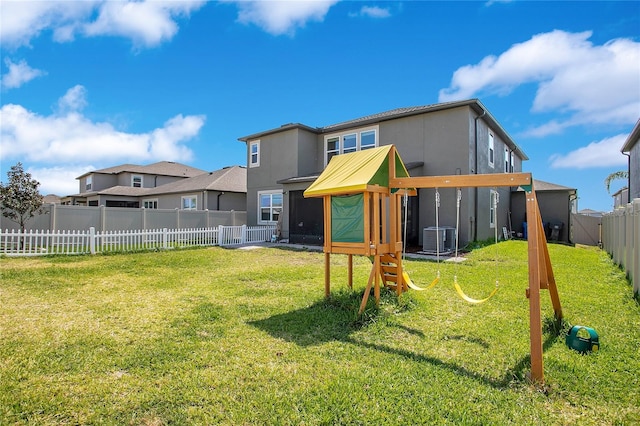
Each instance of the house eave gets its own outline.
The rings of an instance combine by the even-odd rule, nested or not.
[[[640,119],[638,119],[632,131],[625,142],[621,149],[621,153],[629,153],[634,145],[637,143],[640,138]]]
[[[307,131],[318,134],[321,133],[320,128],[315,128],[299,123],[289,123],[276,128],[256,133],[238,138],[238,142],[239,141],[246,143],[251,140],[255,140],[273,134],[295,129],[299,129]]]

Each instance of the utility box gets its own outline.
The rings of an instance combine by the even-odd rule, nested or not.
[[[436,254],[438,251],[442,254],[447,254],[452,252],[455,248],[455,227],[428,227],[423,229],[423,252],[431,254]]]

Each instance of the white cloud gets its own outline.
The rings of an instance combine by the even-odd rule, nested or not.
[[[62,166],[48,167],[39,168],[30,166],[27,170],[40,184],[39,190],[41,194],[55,194],[61,196],[75,194],[79,192],[79,184],[76,178],[86,173],[96,169],[96,167],[90,166],[80,166],[71,164]]]
[[[120,36],[132,39],[136,45],[151,47],[171,39],[178,32],[178,26],[173,17],[178,16],[188,16],[193,11],[201,7],[205,3],[201,1],[181,1],[165,2],[155,1],[133,2],[122,2],[108,1],[101,5],[98,17],[95,21],[84,25],[82,30],[87,36],[98,35],[107,35]]]
[[[450,87],[440,91],[440,102],[476,97],[479,93],[507,95],[519,86],[528,83],[535,83],[539,86],[532,106],[532,112],[557,112],[563,114],[564,118],[529,131],[527,135],[543,136],[552,132],[559,134],[565,127],[597,123],[634,123],[640,113],[640,43],[627,39],[614,39],[598,47],[589,42],[592,32],[571,33],[556,30],[534,36],[528,41],[513,45],[510,49],[496,57],[492,55],[484,58],[476,65],[467,65],[455,70]]]
[[[293,35],[297,28],[303,28],[308,21],[313,21],[322,22],[328,11],[339,0],[284,0],[272,1],[252,0],[248,1],[238,0],[230,0],[229,3],[235,3],[239,9],[238,16],[238,21],[244,24],[254,24],[271,34],[276,35],[286,34]]]
[[[551,168],[587,169],[586,168],[602,167],[623,166],[627,164],[627,158],[620,151],[628,135],[624,134],[618,135],[595,142],[592,142],[588,145],[563,155],[559,154],[552,155],[549,160]]]
[[[59,42],[72,41],[76,35],[87,36],[109,35],[130,38],[136,46],[152,47],[170,39],[176,34],[178,28],[175,18],[181,16],[188,16],[191,12],[200,8],[205,2],[201,0],[163,1],[95,1],[91,0],[77,1],[13,1],[1,0],[3,12],[0,16],[0,34],[4,47],[17,47],[29,44],[31,39],[38,37],[43,31],[52,30],[53,39]]]
[[[58,108],[60,113],[72,112],[73,111],[80,111],[86,107],[87,103],[86,97],[87,93],[86,89],[81,85],[77,85],[67,91],[64,96],[59,99],[58,104]]]
[[[163,127],[143,133],[126,133],[118,130],[109,122],[94,122],[78,112],[77,108],[85,105],[85,92],[83,86],[76,86],[68,91],[59,103],[68,109],[45,117],[32,112],[19,105],[11,104],[4,105],[0,110],[0,140],[2,141],[1,154],[3,158],[23,158],[29,161],[39,163],[61,163],[106,162],[167,160],[176,161],[190,161],[194,155],[185,143],[197,136],[205,121],[205,116],[189,116],[177,115],[164,123]]]
[[[12,62],[9,58],[5,58],[5,63],[9,71],[2,76],[2,89],[10,89],[17,88],[35,78],[42,76],[46,74],[44,71],[32,68],[27,64],[25,60],[22,60],[17,63]]]
[[[387,18],[391,16],[391,11],[387,8],[383,8],[376,6],[364,6],[356,13],[351,13],[350,16],[353,17],[359,17],[380,18]]]

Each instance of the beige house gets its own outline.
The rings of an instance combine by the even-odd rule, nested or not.
[[[231,166],[212,172],[208,172],[179,163],[164,161],[144,166],[126,164],[88,172],[77,178],[79,182],[79,193],[62,198],[62,204],[73,205],[139,208],[156,209],[215,210],[229,210],[244,211],[246,207],[246,168],[241,166]]]

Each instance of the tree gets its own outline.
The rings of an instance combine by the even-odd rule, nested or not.
[[[612,181],[620,179],[628,179],[629,175],[628,171],[619,171],[612,173],[606,177],[604,182],[608,193],[610,193],[610,186]]]
[[[24,171],[22,164],[19,162],[7,172],[8,180],[6,184],[0,183],[0,207],[2,210],[2,215],[12,221],[18,223],[22,232],[24,232],[26,221],[32,217],[37,213],[42,213],[43,197],[39,192],[38,188],[40,184],[37,180],[31,178],[31,174]]]

